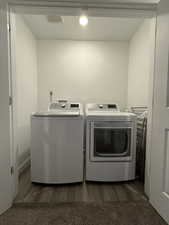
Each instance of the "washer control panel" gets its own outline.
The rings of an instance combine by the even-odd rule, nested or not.
[[[79,103],[75,103],[61,102],[57,101],[59,102],[54,102],[50,103],[48,108],[49,112],[51,110],[60,110],[58,109],[65,110],[78,110],[80,109],[80,105]]]

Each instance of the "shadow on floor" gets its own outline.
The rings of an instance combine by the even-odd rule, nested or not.
[[[45,203],[80,202],[108,202],[141,201],[147,201],[145,194],[144,196],[143,184],[137,180],[128,182],[109,183],[95,182],[90,182],[74,184],[56,185],[47,185],[43,184],[31,183],[30,174],[30,169],[27,169],[21,174],[19,182],[19,193],[15,200],[15,203]]]

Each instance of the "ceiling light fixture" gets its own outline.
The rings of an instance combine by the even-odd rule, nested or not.
[[[80,25],[85,26],[88,24],[88,17],[85,15],[81,15],[79,19],[79,21]]]

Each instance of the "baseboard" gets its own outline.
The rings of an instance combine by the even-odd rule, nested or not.
[[[20,164],[18,169],[19,175],[23,173],[25,170],[26,169],[29,167],[30,167],[30,155],[28,155],[21,164]]]

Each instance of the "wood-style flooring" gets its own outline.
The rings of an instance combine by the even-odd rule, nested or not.
[[[144,194],[143,189],[143,184],[137,180],[135,181],[115,183],[106,183],[90,182],[74,184],[58,185],[48,185],[31,183],[30,176],[30,169],[26,169],[21,175],[19,181],[19,192],[15,200],[15,203],[49,203],[72,202],[119,202],[130,201],[128,202],[135,201],[148,201]]]

